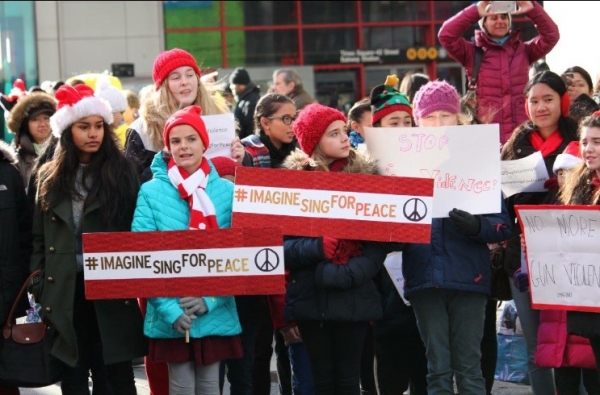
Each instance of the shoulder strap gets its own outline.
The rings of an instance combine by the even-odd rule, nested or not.
[[[473,72],[469,84],[468,88],[470,89],[474,89],[477,87],[477,83],[478,75],[483,55],[483,49],[475,44],[474,49],[474,55]],[[473,44],[474,43],[474,39],[472,39]]]
[[[6,320],[5,327],[11,328],[14,314],[16,309],[19,302],[26,290],[30,282],[37,276],[42,274],[42,270],[37,270],[30,274],[30,275],[21,287],[21,288],[13,304],[9,314]],[[6,339],[6,334],[4,334],[4,335]]]

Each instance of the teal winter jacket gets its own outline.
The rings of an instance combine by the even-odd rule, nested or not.
[[[167,173],[167,164],[168,158],[163,157],[164,153],[160,152],[155,155],[151,167],[153,179],[143,184],[139,193],[132,227],[132,231],[162,231],[187,230],[189,223],[189,203],[181,198],[178,191],[172,184]],[[190,338],[200,338],[208,336],[232,336],[241,333],[234,297],[230,296],[213,297],[201,295],[205,301],[208,311],[194,320],[190,333]],[[183,336],[173,328],[174,321],[185,312],[179,307],[179,298],[167,297],[149,298],[144,325],[144,334],[150,338],[175,338]],[[209,160],[211,170],[206,189],[207,193],[214,205],[219,228],[229,228],[231,223],[231,215],[233,199],[233,184],[229,181],[220,177]],[[185,292],[186,296],[201,296],[191,292]],[[203,291],[197,290],[199,294]]]

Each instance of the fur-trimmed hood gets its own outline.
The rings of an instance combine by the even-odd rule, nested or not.
[[[18,161],[17,153],[15,151],[10,145],[5,142],[1,140],[0,141],[0,161],[5,161],[12,164],[16,164]]]
[[[39,108],[46,108],[53,113],[56,112],[56,100],[51,95],[41,92],[35,92],[20,99],[10,112],[10,114],[6,124],[8,129],[19,139],[19,133],[23,122],[27,120],[32,111]]]
[[[367,154],[351,149],[348,158],[348,162],[341,172],[359,174],[379,174],[376,160]],[[312,159],[305,153],[299,149],[295,149],[283,162],[282,167],[293,170],[328,171],[329,169],[326,163],[321,162],[317,162]]]

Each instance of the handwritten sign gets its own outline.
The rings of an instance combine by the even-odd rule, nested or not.
[[[88,233],[83,235],[84,276],[87,299],[163,297],[189,295],[211,296],[257,294],[280,294],[285,292],[283,252],[283,236],[280,228],[256,228],[216,229],[193,231]]]
[[[256,226],[275,223],[283,227],[283,233],[287,235],[310,236],[328,236],[347,239],[428,243],[430,238],[433,186],[433,180],[421,178],[394,178],[375,175],[240,167],[236,171],[232,223],[234,227]]]
[[[236,134],[234,117],[233,113],[226,113],[228,114],[208,115],[203,115],[201,117],[205,124],[210,141],[209,147],[207,147],[205,155],[208,159],[219,156],[231,157],[231,150],[232,142]]]
[[[540,151],[536,151],[535,153],[524,158],[508,161],[501,161],[501,187],[505,197],[509,197],[517,193],[526,192],[542,192],[546,191],[544,184],[549,178],[549,176],[543,157]]]
[[[540,309],[556,309],[600,312],[600,208],[596,206],[524,206],[515,206],[525,239],[532,301],[532,307]]]
[[[397,291],[404,302],[408,306],[410,306],[410,302],[405,298],[404,293],[404,278],[402,268],[403,264],[402,255],[402,251],[396,251],[388,254],[385,261],[384,260],[384,265]]]
[[[365,140],[370,154],[377,159],[380,172],[385,175],[407,177],[422,177],[434,179],[434,195],[433,218],[448,217],[448,212],[455,208],[466,210],[473,214],[497,213],[501,211],[500,158],[498,149],[499,133],[498,124],[492,125],[476,125],[437,127],[403,128],[365,128]]]

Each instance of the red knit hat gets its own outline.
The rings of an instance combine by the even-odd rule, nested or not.
[[[239,164],[231,158],[223,156],[217,156],[210,159],[220,177],[229,176],[235,176],[236,168]]]
[[[330,107],[325,106],[318,103],[312,103],[302,109],[293,125],[293,130],[297,138],[301,148],[310,157],[328,127],[335,121],[339,120],[347,123],[346,117],[339,111]]]
[[[184,66],[188,66],[194,69],[195,73],[199,76],[202,75],[195,59],[188,51],[177,48],[162,52],[158,55],[154,62],[152,76],[156,89],[158,90],[162,83],[174,69]]]
[[[178,111],[173,114],[166,122],[164,127],[163,136],[165,146],[170,149],[169,135],[172,128],[179,125],[190,125],[199,135],[203,143],[206,151],[209,145],[209,138],[204,121],[202,120],[201,115],[202,109],[196,105],[192,105]]]
[[[102,117],[105,122],[109,124],[113,123],[113,117],[112,110],[109,103],[104,99],[94,96],[94,90],[85,84],[81,84],[73,87],[69,85],[63,85],[55,92],[55,98],[58,102],[57,106],[57,110],[50,118],[50,124],[53,135],[59,138],[65,129],[77,121],[83,118],[94,115]]]
[[[555,161],[553,165],[553,172],[556,174],[558,170],[568,170],[572,168],[581,163],[583,159],[580,154],[580,148],[579,141],[571,141],[566,147],[564,151],[556,157]]]

